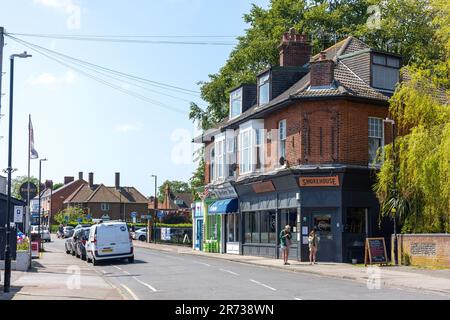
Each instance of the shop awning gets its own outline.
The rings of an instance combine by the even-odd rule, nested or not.
[[[233,199],[218,200],[214,202],[210,205],[208,209],[208,215],[233,213],[238,211],[238,199],[236,198],[231,198]]]

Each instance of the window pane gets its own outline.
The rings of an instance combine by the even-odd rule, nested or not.
[[[274,211],[270,211],[269,222],[269,242],[272,243],[276,243],[276,212]]]
[[[259,105],[261,105],[265,104],[269,102],[269,84],[268,82],[259,86]]]
[[[386,56],[382,55],[373,55],[373,63],[385,65],[386,63]]]
[[[356,233],[360,234],[365,233],[365,208],[347,208],[347,210],[345,232],[350,233]]]
[[[261,242],[260,241],[260,221],[259,216],[260,218],[259,212],[255,212],[251,214],[252,218],[252,238],[252,242],[257,243]]]
[[[387,65],[392,67],[399,68],[400,66],[400,60],[398,58],[388,57],[387,58]]]
[[[370,138],[369,136],[369,163],[373,163],[373,162],[376,158],[378,148],[382,147],[381,146],[381,139],[377,138]]]
[[[264,212],[260,212],[261,218],[261,243],[268,243],[269,239],[268,235],[269,231],[269,212],[263,211]]]
[[[245,213],[244,216],[244,229],[245,241],[243,242],[251,242],[251,234],[252,230],[251,219],[251,213]]]
[[[399,70],[396,68],[387,67],[378,65],[372,65],[373,69],[372,82],[373,87],[390,90],[394,90],[395,86],[399,80]]]
[[[369,137],[380,138],[382,138],[383,134],[382,125],[383,127],[382,119],[374,118],[369,117]]]

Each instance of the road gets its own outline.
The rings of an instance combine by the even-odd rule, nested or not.
[[[144,248],[135,248],[135,263],[130,264],[124,260],[105,262],[95,267],[88,265],[93,268],[109,282],[119,289],[126,298],[137,300],[155,300],[159,299],[170,300],[179,300],[183,299],[204,300],[214,299],[221,300],[238,300],[242,299],[259,300],[296,300],[319,299],[380,299],[384,300],[399,299],[448,299],[450,297],[436,293],[428,293],[411,290],[389,288],[369,289],[365,284],[343,279],[337,279],[315,275],[291,272],[221,260],[199,256],[183,255]],[[64,252],[64,240],[55,239],[55,241],[45,245],[55,250]]]

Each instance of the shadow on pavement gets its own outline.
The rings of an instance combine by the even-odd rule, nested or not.
[[[3,285],[0,285],[0,300],[12,300],[14,297],[22,288],[21,286],[11,286],[10,291],[9,293],[4,293],[3,291],[4,289]]]

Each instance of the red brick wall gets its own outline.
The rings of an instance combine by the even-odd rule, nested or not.
[[[211,149],[214,145],[214,144],[213,140],[212,142],[206,142],[205,145],[204,155],[205,159],[205,176],[204,174],[205,182],[204,180],[205,185],[211,182],[210,167],[210,153]]]
[[[140,218],[140,215],[147,215],[148,213],[147,203],[139,204],[125,204],[125,210],[124,208],[124,204],[116,203],[110,203],[110,210],[106,211],[101,211],[101,203],[89,203],[86,208],[90,209],[86,212],[91,214],[92,218],[97,219],[101,218],[102,215],[107,214],[109,215],[111,220],[116,220],[123,219],[123,212],[125,211],[126,218],[131,220],[131,212],[138,212],[138,218]]]
[[[404,235],[398,235],[398,262],[405,265],[405,255],[409,256],[411,265],[426,266],[435,266],[450,267],[450,234],[406,234]]]

